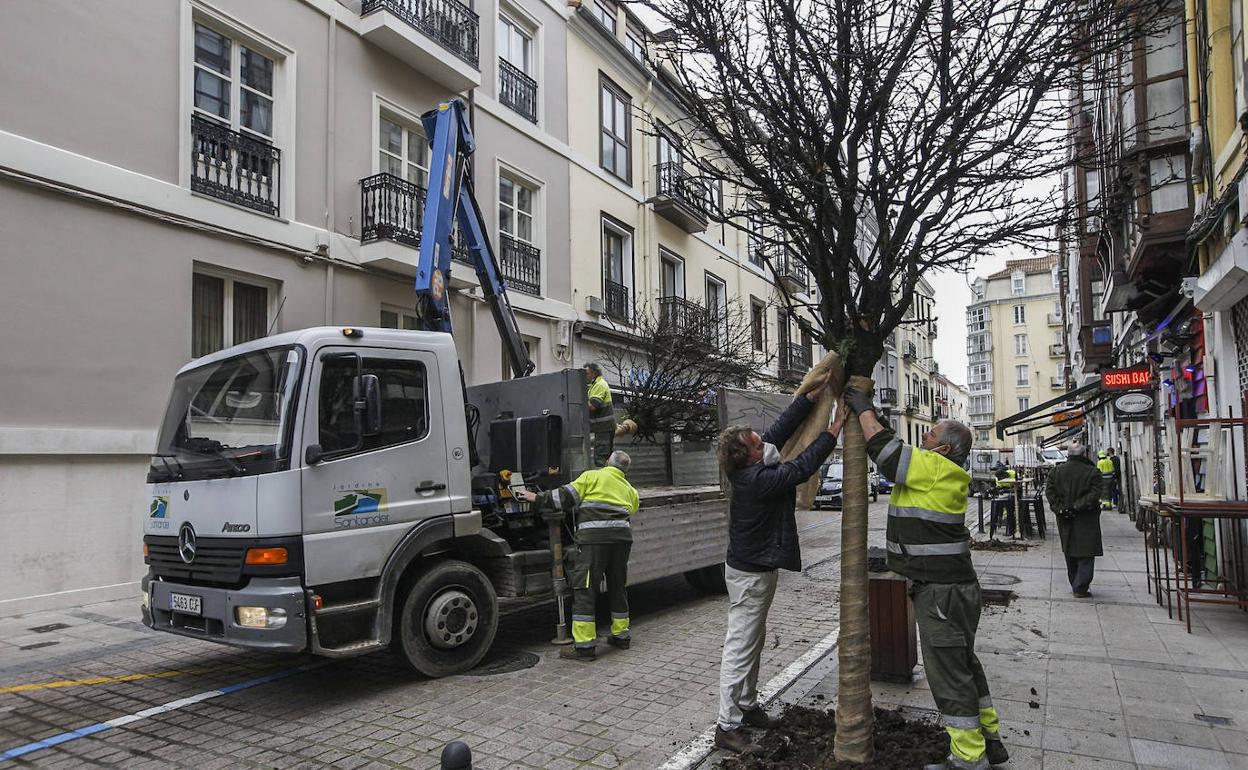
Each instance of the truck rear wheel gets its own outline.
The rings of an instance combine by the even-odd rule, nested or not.
[[[493,587],[483,572],[473,565],[459,560],[443,560],[430,565],[410,586],[397,602],[392,642],[394,648],[414,670],[432,678],[442,677],[464,672],[479,663],[488,650],[496,634],[498,619],[497,597]]]

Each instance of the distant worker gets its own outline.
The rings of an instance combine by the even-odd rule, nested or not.
[[[1116,507],[1120,507],[1122,490],[1121,483],[1121,457],[1112,446],[1106,449],[1114,468],[1113,475],[1113,485],[1111,491],[1111,502]]]
[[[858,415],[871,460],[896,483],[890,500],[886,529],[887,567],[912,581],[911,592],[929,686],[950,740],[950,753],[944,762],[926,766],[925,770],[981,770],[1008,761],[1008,753],[1001,740],[999,718],[992,701],[984,670],[975,653],[975,638],[982,610],[981,588],[971,559],[970,534],[965,523],[970,476],[964,468],[973,441],[970,430],[959,421],[944,419],[923,434],[919,448],[906,445],[875,414],[872,393],[848,387],[844,396],[847,407]]]
[[[1096,466],[1101,476],[1102,484],[1100,505],[1102,509],[1109,509],[1113,508],[1114,465],[1106,450],[1099,450]]]
[[[536,503],[539,508],[549,506],[575,513],[575,537],[577,553],[569,570],[569,582],[573,589],[572,626],[574,645],[560,649],[560,657],[584,661],[596,660],[597,632],[595,608],[598,588],[605,578],[612,620],[607,643],[617,648],[627,650],[631,642],[630,619],[626,586],[628,561],[632,543],[631,518],[639,508],[639,494],[625,477],[632,460],[624,451],[614,451],[608,456],[606,467],[584,471],[577,479],[550,492],[516,491],[516,497],[524,502]]]
[[[1011,537],[1014,533],[1016,514],[1016,489],[1018,484],[1017,473],[1013,468],[1007,466],[1002,462],[998,462],[993,467],[995,479],[995,501],[991,511],[992,529],[1003,523]]]
[[[728,544],[725,573],[729,602],[726,633],[721,658],[718,716],[713,745],[739,754],[753,748],[742,727],[769,728],[775,723],[758,702],[757,682],[766,634],[766,621],[778,581],[778,569],[801,571],[801,556],[795,515],[796,489],[818,469],[834,448],[847,411],[840,407],[828,427],[791,461],[781,463],[780,450],[813,411],[819,396],[830,382],[830,378],[794,400],[762,437],[748,426],[732,426],[720,433],[717,452],[720,466],[731,485]]]
[[[585,365],[583,369],[588,387],[588,396],[590,427],[593,443],[593,456],[595,465],[602,468],[613,450],[614,438],[616,427],[613,405],[612,392],[602,373],[600,366],[592,362]]]
[[[1093,578],[1095,556],[1103,556],[1098,501],[1101,495],[1103,483],[1100,472],[1087,456],[1086,446],[1077,440],[1068,449],[1067,460],[1053,469],[1046,481],[1045,492],[1056,518],[1062,549],[1066,562],[1069,581],[1074,597],[1087,598],[1091,596],[1089,589]]]

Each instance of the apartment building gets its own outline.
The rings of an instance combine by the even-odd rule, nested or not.
[[[936,371],[932,375],[934,404],[933,409],[933,417],[938,421],[942,419],[950,419],[968,424],[968,393],[966,387],[952,380],[942,372]]]
[[[876,367],[873,377],[876,384],[876,397],[880,411],[895,432],[907,442],[917,444],[925,432],[940,419],[934,377],[938,369],[932,354],[932,346],[937,334],[934,291],[926,279],[920,278],[916,285],[914,298],[903,322],[886,340],[884,354]]]
[[[715,308],[736,297],[749,305],[758,351],[772,362],[766,374],[799,377],[813,356],[808,326],[777,311],[776,290],[744,234],[698,221],[714,200],[694,192],[695,157],[656,140],[654,130],[675,113],[675,103],[641,63],[641,51],[654,37],[621,8],[575,10],[552,0],[483,0],[470,9],[456,0],[272,0],[179,0],[137,3],[51,1],[10,13],[0,28],[0,100],[25,107],[0,114],[0,221],[6,277],[0,295],[8,315],[0,339],[7,363],[0,370],[0,498],[6,500],[0,562],[14,566],[0,590],[0,614],[128,595],[143,571],[140,551],[145,473],[173,373],[198,356],[271,333],[321,324],[412,328],[415,269],[430,158],[419,115],[452,96],[468,101],[477,145],[471,176],[529,353],[541,373],[596,359],[602,343],[624,339],[631,312],[647,303]],[[457,345],[469,384],[508,376],[500,344],[473,270],[457,260],[449,281]],[[621,122],[604,128],[598,100],[608,95]]]
[[[973,302],[967,306],[968,381],[968,415],[976,447],[1011,448],[1021,443],[1034,444],[1056,431],[1049,428],[1005,436],[1004,441],[997,439],[994,428],[998,421],[1041,404],[1065,392],[1064,368],[1066,355],[1058,262],[1056,256],[1007,261],[1005,269],[974,281]]]

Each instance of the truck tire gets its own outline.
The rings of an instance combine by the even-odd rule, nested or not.
[[[398,598],[391,645],[411,668],[428,677],[437,678],[464,672],[479,663],[491,646],[497,630],[498,609],[496,592],[484,573],[472,564],[457,560],[442,560],[428,566]]]
[[[689,584],[701,593],[712,595],[723,595],[727,590],[723,563],[685,572],[684,576]]]

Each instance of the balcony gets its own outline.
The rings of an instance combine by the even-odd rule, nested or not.
[[[991,413],[983,413],[977,414],[973,413],[969,415],[971,426],[975,428],[991,428],[995,423],[994,415]]]
[[[537,123],[537,82],[506,59],[500,58],[498,62],[499,66],[499,101],[532,123]]]
[[[1047,313],[1047,322],[1050,327],[1061,327],[1063,324],[1063,318],[1061,314],[1057,313]]]
[[[787,247],[782,247],[774,264],[777,280],[792,292],[797,293],[806,293],[809,289],[809,273],[805,264],[798,258],[797,254]]]
[[[1064,357],[1066,349],[1064,343],[1058,343],[1056,344],[1052,344],[1048,346],[1049,356],[1055,358]]]
[[[671,221],[688,233],[700,233],[706,231],[708,222],[704,207],[704,189],[699,179],[686,172],[679,161],[664,162],[656,166],[656,194],[651,200],[655,212]]]
[[[479,17],[470,8],[456,0],[362,0],[360,36],[455,92],[463,92],[481,85],[478,51],[479,37]]]
[[[191,190],[274,217],[280,216],[280,150],[267,142],[255,137],[232,130],[222,124],[199,115],[191,115],[192,147]]]
[[[361,263],[409,275],[415,275],[425,210],[426,190],[418,185],[387,173],[380,173],[360,180],[361,192]],[[457,228],[452,232],[453,256],[458,261],[469,263],[469,255]]]
[[[499,267],[507,286],[521,292],[536,296],[541,296],[541,252],[536,247],[505,234],[500,234]]]
[[[895,406],[897,403],[897,392],[895,388],[881,388],[877,390],[878,400],[881,405],[888,406]]]
[[[908,413],[916,413],[920,407],[920,397],[916,394],[911,394],[906,396],[905,411]]]
[[[631,290],[627,285],[604,279],[604,307],[605,315],[614,320],[626,324],[632,324],[632,301]]]
[[[912,362],[917,360],[917,349],[915,343],[907,341],[905,345],[903,357],[906,361]]]
[[[710,336],[708,309],[696,303],[677,296],[666,296],[659,299],[659,333],[667,335],[692,336],[706,338]]]
[[[1113,338],[1112,324],[1108,321],[1098,321],[1080,326],[1079,347],[1087,365],[1094,368],[1112,362]]]
[[[800,382],[811,368],[812,358],[810,349],[806,346],[796,343],[790,343],[782,342],[779,348],[779,354],[778,375],[780,379],[790,382]]]
[[[1050,378],[1050,388],[1064,390],[1066,389],[1065,377],[1054,376]]]

